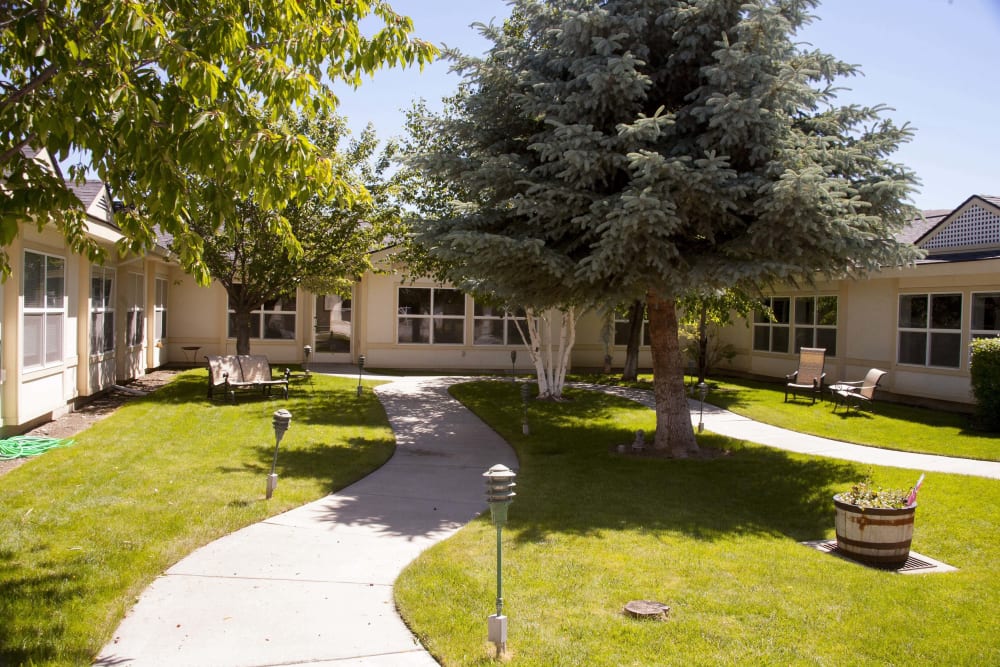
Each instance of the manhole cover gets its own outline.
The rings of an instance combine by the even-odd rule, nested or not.
[[[628,602],[623,608],[626,614],[634,618],[656,620],[665,620],[669,614],[670,607],[662,603],[646,600],[637,600]]]

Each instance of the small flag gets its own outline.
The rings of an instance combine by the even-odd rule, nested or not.
[[[924,480],[925,476],[924,474],[921,474],[915,486],[911,490],[907,499],[907,506],[913,506],[916,501],[917,494]]]

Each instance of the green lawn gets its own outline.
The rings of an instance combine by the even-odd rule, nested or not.
[[[185,372],[151,396],[134,401],[76,437],[76,445],[48,452],[0,478],[0,665],[44,664],[89,665],[140,592],[159,574],[196,548],[240,528],[315,499],[359,479],[385,462],[394,450],[393,437],[381,405],[370,390],[356,397],[356,380],[314,376],[311,384],[293,384],[289,400],[242,396],[236,406],[205,400],[205,370]],[[263,497],[275,447],[271,414],[284,407],[294,415],[278,456],[279,487],[270,501]]]
[[[867,466],[792,454],[703,433],[700,444],[730,451],[728,455],[708,461],[623,458],[610,453],[616,444],[630,441],[634,429],[653,430],[653,412],[627,401],[595,392],[568,391],[569,402],[531,405],[531,436],[521,436],[519,395],[511,383],[481,382],[455,386],[453,393],[499,431],[517,450],[520,462],[517,492],[505,533],[505,611],[509,616],[510,665],[603,665],[838,664],[861,665],[912,664],[971,665],[1000,664],[1000,562],[995,543],[1000,530],[1000,481],[931,473],[920,494],[913,549],[961,569],[953,573],[904,576],[870,569],[806,548],[799,541],[834,537],[832,496],[869,472]],[[424,554],[404,572],[396,586],[396,600],[410,626],[444,665],[492,665],[485,618],[495,610],[495,533],[486,515]],[[625,602],[638,599],[661,600],[673,609],[665,623],[631,621],[620,612]],[[919,470],[874,469],[882,484],[908,487],[916,481]]]
[[[970,415],[884,402],[877,402],[874,412],[839,409],[834,413],[834,403],[827,401],[812,403],[806,398],[784,401],[784,385],[732,378],[708,379],[710,388],[706,402],[761,422],[823,437],[888,449],[996,461],[1000,461],[1000,434],[975,429]],[[614,376],[591,375],[576,378],[588,382],[621,385]],[[625,383],[629,386],[652,389],[651,376],[642,376],[639,383]]]

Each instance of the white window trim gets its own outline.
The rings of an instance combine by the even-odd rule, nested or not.
[[[464,346],[467,335],[465,323],[469,312],[467,296],[463,294],[457,288],[414,285],[408,286],[398,285],[396,291],[396,316],[395,323],[396,333],[395,340],[397,345],[422,347],[430,345],[445,346]],[[399,294],[402,289],[423,289],[431,291],[430,314],[412,314],[400,312],[402,308],[399,304]],[[399,337],[399,328],[400,320],[404,319],[429,320],[428,342],[400,342]],[[456,315],[438,314],[434,312],[435,292],[443,290],[458,292],[463,298],[463,315]],[[441,343],[434,341],[434,319],[453,320],[459,320],[463,322],[462,331],[462,341],[454,343],[450,342]]]
[[[482,321],[499,321],[503,322],[503,341],[499,343],[477,342],[474,334],[473,339],[473,345],[478,346],[495,348],[502,347],[523,347],[523,342],[511,342],[508,335],[511,325],[517,326],[516,323],[520,322],[521,330],[526,332],[526,325],[527,319],[524,315],[518,316],[505,309],[502,315],[475,315],[475,302],[473,299],[473,330],[475,334],[476,323]],[[524,309],[520,309],[522,313]]]
[[[264,309],[264,303],[250,312],[250,317],[259,316],[259,324],[257,332],[251,331],[250,340],[269,341],[286,341],[297,339],[298,331],[298,308],[300,297],[297,289],[278,298],[274,301],[295,297],[295,309],[291,310]],[[267,317],[276,315],[280,316],[293,315],[293,336],[289,338],[280,338],[266,337]],[[235,310],[227,307],[227,340],[235,340],[235,336],[229,335],[229,316],[234,314]]]
[[[141,347],[145,340],[145,276],[140,273],[129,272],[127,276],[126,290],[125,327],[125,346],[131,348]],[[137,323],[138,329],[138,339],[133,338],[133,330],[129,322]]]
[[[989,338],[1000,335],[1000,329],[974,329],[972,319],[975,309],[975,300],[977,296],[1000,296],[1000,290],[990,291],[971,292],[969,302],[969,315],[970,339],[983,338]]]
[[[775,299],[788,299],[788,323],[775,322],[770,320],[762,322],[757,322],[756,315],[758,311],[754,310],[751,335],[751,349],[753,353],[768,354],[793,354],[790,348],[794,348],[794,340],[792,326],[794,319],[793,305],[795,297],[788,295],[776,295],[763,298],[769,303],[765,304],[772,308]],[[773,350],[774,339],[773,334],[775,327],[787,330],[788,345],[785,350]],[[764,351],[755,347],[757,326],[768,327],[768,349]]]
[[[111,290],[107,303],[100,305],[94,304],[92,282],[90,293],[90,310],[91,318],[89,323],[90,329],[89,352],[91,357],[99,357],[106,355],[113,354],[116,344],[115,325],[113,324],[110,332],[103,332],[106,334],[110,333],[111,339],[111,347],[98,350],[93,350],[93,338],[94,332],[93,315],[110,313],[114,316],[115,312],[117,281],[117,271],[112,267],[93,266],[91,270],[91,282],[96,278],[100,278],[102,282],[102,298],[105,293],[103,284],[110,279],[111,283]],[[113,317],[113,322],[118,318]]]
[[[963,292],[949,291],[915,291],[913,292],[898,292],[896,302],[896,354],[895,358],[898,365],[916,368],[927,368],[947,370],[959,370],[963,366],[961,351],[964,339],[963,324],[966,319],[967,300]],[[961,311],[959,315],[959,328],[955,329],[931,328],[932,311],[931,300],[934,296],[958,296],[961,301]],[[959,363],[955,366],[943,366],[931,364],[931,345],[932,337],[934,333],[941,334],[958,335],[960,339],[959,346]],[[899,323],[899,302],[902,297],[923,296],[927,298],[927,321],[925,327],[902,327]],[[905,332],[918,333],[926,333],[924,356],[924,364],[900,361],[901,342],[900,334]]]
[[[792,298],[790,319],[793,328],[790,339],[793,354],[799,354],[794,350],[798,329],[809,329],[813,331],[812,344],[805,347],[818,347],[816,331],[821,330],[833,331],[835,336],[838,329],[840,312],[839,295],[835,294],[818,294],[814,295],[800,295]],[[818,300],[832,297],[836,303],[837,323],[833,325],[818,324],[819,311]],[[798,324],[796,320],[798,307],[797,303],[799,299],[811,299],[813,303],[813,323]],[[826,356],[836,358],[837,354],[830,354],[828,349]]]
[[[21,306],[20,323],[22,339],[24,335],[24,323],[26,315],[42,315],[42,322],[40,347],[42,359],[42,364],[26,364],[24,357],[23,343],[20,352],[20,359],[23,373],[31,372],[61,366],[65,360],[65,342],[67,299],[67,280],[69,268],[67,260],[65,256],[29,249],[25,249],[22,254],[22,262],[26,262],[26,255],[30,253],[45,258],[45,273],[43,277],[42,307],[26,306],[24,299],[26,274],[22,264]],[[48,280],[48,258],[61,260],[63,264],[63,284],[60,308],[50,307],[45,290]],[[48,328],[47,323],[48,315],[59,314],[61,318],[61,331],[62,345],[57,359],[51,361],[47,359],[48,342],[47,337]]]
[[[161,336],[161,330],[166,331],[167,327],[166,312],[167,314],[168,283],[167,279],[162,277],[156,276],[154,283],[154,331],[152,336],[154,343],[165,340],[167,335]],[[162,302],[160,301],[161,293],[160,287],[162,283]],[[157,326],[158,323],[162,323],[162,326]]]

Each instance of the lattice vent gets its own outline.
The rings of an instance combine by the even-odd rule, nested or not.
[[[983,246],[1000,245],[1000,215],[979,206],[972,206],[953,220],[939,233],[922,245],[926,249],[961,248]]]

